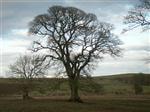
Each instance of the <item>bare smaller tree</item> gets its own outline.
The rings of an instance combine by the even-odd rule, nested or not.
[[[42,56],[36,55],[31,56],[29,55],[23,55],[25,56],[20,56],[14,64],[10,65],[10,71],[13,75],[14,77],[19,78],[22,80],[21,83],[21,87],[23,94],[23,99],[28,99],[32,97],[29,97],[29,92],[33,86],[32,81],[33,83],[32,79],[35,78],[41,77],[45,75],[48,67],[49,67],[49,63],[45,63],[45,61],[42,61]]]
[[[145,30],[149,30],[150,28],[150,0],[140,0],[140,4],[136,6],[129,11],[128,10],[128,14],[125,16],[124,21],[125,24],[128,24],[128,27],[127,28],[122,31],[125,32],[129,30],[131,30],[138,27],[142,27],[144,31]]]

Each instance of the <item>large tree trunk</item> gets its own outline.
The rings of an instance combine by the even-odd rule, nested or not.
[[[78,89],[78,85],[79,87],[78,83],[78,79],[69,79],[70,91],[71,92],[70,101],[77,102],[82,102],[82,101],[79,96]]]

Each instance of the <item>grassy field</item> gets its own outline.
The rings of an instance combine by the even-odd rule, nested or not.
[[[67,101],[69,98],[68,99],[69,93],[69,87],[68,87],[66,79],[46,79],[48,78],[34,80],[35,87],[30,91],[30,96],[34,98],[33,99],[27,100],[22,100],[21,93],[21,80],[19,79],[6,78],[1,78],[0,81],[0,112],[150,112],[150,75],[148,74],[144,74],[145,79],[141,79],[145,82],[142,86],[144,91],[141,95],[135,95],[134,92],[132,83],[132,79],[135,74],[120,74],[122,75],[117,75],[98,77],[94,77],[93,80],[95,83],[100,85],[94,85],[90,84],[87,80],[81,80],[80,87],[80,93],[81,97],[84,102],[85,103],[75,103]],[[100,91],[97,93],[93,87]]]
[[[122,74],[120,75],[104,76],[98,77],[94,77],[92,80],[96,85],[92,83],[92,84],[87,80],[81,80],[80,87],[80,93],[85,95],[94,94],[103,94],[108,95],[106,94],[113,95],[111,94],[122,95],[134,95],[134,91],[132,81],[133,76],[138,74]],[[62,95],[67,95],[69,94],[69,90],[68,83],[66,79],[51,79],[46,78],[42,79],[38,79],[34,80],[34,84],[35,86],[30,92],[31,95],[36,96],[42,96],[57,95],[57,96],[59,95],[64,96]],[[0,96],[9,94],[7,95],[21,94],[21,85],[22,81],[18,79],[6,78],[0,78]],[[143,94],[148,95],[150,95],[150,74],[144,74],[142,75],[146,78],[144,79],[146,83],[147,84],[143,84]]]
[[[66,101],[67,97],[41,97],[36,97],[35,99],[31,100],[24,101],[20,99],[12,99],[8,98],[6,99],[4,98],[0,99],[0,112],[150,112],[150,96],[127,96],[107,96],[103,95],[105,96],[94,96],[82,97],[82,98],[84,101],[84,103],[74,103]]]

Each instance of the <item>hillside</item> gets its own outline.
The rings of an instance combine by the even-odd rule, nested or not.
[[[140,76],[140,78],[139,78],[142,83],[143,89],[143,94],[150,94],[150,74],[136,74],[130,73],[128,74],[121,74],[117,75],[105,76],[93,77],[91,80],[90,78],[88,79],[82,78],[80,82],[80,94],[85,94],[83,95],[92,94],[122,94],[127,95],[134,94],[133,85],[133,80],[135,76]],[[33,80],[32,89],[30,92],[30,94],[35,96],[36,95],[65,95],[69,94],[69,88],[67,83],[67,79],[46,78],[45,78],[40,78],[42,79],[35,79]],[[0,95],[20,95],[21,93],[22,83],[22,79],[8,78],[1,78],[0,81]]]

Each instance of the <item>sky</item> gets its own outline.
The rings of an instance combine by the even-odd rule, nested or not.
[[[0,52],[0,77],[6,77],[9,70],[9,65],[14,63],[18,56],[28,53],[31,46],[32,42],[35,38],[33,36],[29,36],[27,32],[29,27],[28,23],[34,19],[34,17],[40,14],[46,13],[48,8],[54,5],[71,6],[76,7],[88,13],[93,13],[98,17],[99,21],[106,22],[113,24],[115,28],[113,32],[116,34],[123,43],[124,44],[120,46],[124,49],[122,56],[117,58],[113,58],[107,55],[103,61],[99,62],[95,70],[92,74],[93,76],[106,75],[118,74],[125,73],[150,73],[150,64],[146,61],[150,55],[150,34],[148,31],[142,32],[142,29],[138,28],[128,32],[121,34],[122,30],[128,26],[123,23],[123,19],[126,14],[130,8],[133,8],[133,6],[139,4],[139,0],[1,0],[1,13],[0,17],[1,21]],[[51,74],[53,73],[48,73]]]

